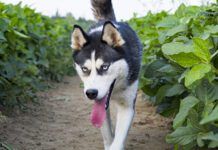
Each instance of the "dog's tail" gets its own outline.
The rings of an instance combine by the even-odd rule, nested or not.
[[[108,20],[112,21],[116,21],[116,19],[113,8],[111,0],[91,0],[91,3],[93,8],[92,8],[94,16],[97,21]]]

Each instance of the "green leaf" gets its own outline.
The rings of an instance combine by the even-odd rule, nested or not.
[[[177,144],[182,145],[186,145],[190,143],[191,143],[197,139],[197,135],[199,131],[189,126],[185,127],[181,127],[177,128],[174,132],[168,135],[167,134],[166,141],[169,143]]]
[[[172,16],[168,16],[164,18],[158,23],[157,23],[156,27],[158,28],[162,28],[160,27],[165,28],[171,28],[179,24],[179,20],[176,16],[170,15]]]
[[[178,8],[175,13],[176,16],[180,17],[184,16],[185,12],[186,6],[182,3]]]
[[[165,102],[158,105],[157,110],[158,113],[165,117],[169,117],[174,116],[174,114],[178,112],[179,108],[178,107],[180,102],[179,102],[177,98],[172,98],[171,97],[170,102]]]
[[[185,90],[184,86],[180,84],[175,84],[167,90],[166,95],[168,97],[170,97],[182,94]]]
[[[215,104],[213,103],[205,103],[204,106],[203,111],[201,116],[203,117],[201,118],[205,118],[208,117],[211,112],[213,111]]]
[[[160,75],[160,73],[156,71],[158,70],[166,65],[166,61],[162,60],[156,60],[151,63],[145,66],[144,76],[147,78],[150,78],[155,77]]]
[[[167,43],[162,46],[162,50],[165,55],[173,55],[181,53],[189,53],[194,52],[194,49],[192,45],[183,44],[182,42],[170,42],[172,43]]]
[[[216,101],[214,100],[218,100],[218,85],[217,85],[213,83],[208,82],[208,80],[203,80],[196,88],[195,92],[197,97],[202,101],[206,103]]]
[[[145,82],[143,83],[141,83],[141,87],[140,87],[142,91],[146,94],[150,96],[155,96],[158,89],[158,87],[151,87],[151,85],[149,84],[147,84],[147,80],[145,80],[143,81],[143,78],[139,78],[141,79],[140,82]]]
[[[175,130],[177,128],[181,126],[182,126],[191,108],[193,108],[198,102],[199,104],[199,100],[195,97],[193,96],[189,96],[187,97],[181,101],[180,106],[179,112],[176,116],[173,122],[173,126]]]
[[[180,69],[177,65],[176,67],[170,64],[167,64],[157,70],[157,72],[161,72],[162,73],[170,76],[174,76],[178,74],[180,72],[182,72],[182,70],[180,70]]]
[[[21,38],[28,39],[30,39],[30,37],[22,33],[15,30],[12,31],[16,34],[14,35],[16,35]]]
[[[190,71],[189,70],[185,76],[185,86],[188,87],[198,80],[204,78],[206,74],[210,72],[211,70],[211,65],[209,64],[200,64],[193,66]]]
[[[33,65],[29,65],[27,68],[27,72],[33,75],[37,75],[39,72],[39,68],[38,70],[37,66]]]
[[[218,147],[218,134],[214,134],[213,132],[209,132],[209,133],[204,134],[204,136],[201,136],[201,140],[208,140],[206,141],[210,140],[210,142],[208,146],[210,148],[214,148]]]
[[[210,142],[208,146],[210,148],[217,148],[218,146],[218,140],[214,140]],[[215,137],[218,138],[218,136]]]
[[[196,149],[197,142],[196,141],[192,141],[192,142],[186,145],[182,146],[182,150],[192,150]],[[178,148],[178,150],[179,150],[179,149]]]
[[[198,107],[194,107],[190,109],[187,117],[187,125],[188,125],[196,129],[203,131],[205,131],[205,130],[204,126],[200,125],[200,120],[199,120],[201,116],[200,117],[199,110],[199,104]]]
[[[0,18],[0,30],[1,32],[5,32],[8,28],[10,21],[8,19],[4,18]]]
[[[203,60],[204,62],[209,63],[210,61],[211,55],[209,50],[209,46],[208,42],[199,38],[195,37],[193,38],[194,50],[194,54]]]
[[[201,120],[200,124],[204,124],[214,121],[218,120],[218,104],[214,109],[209,115],[205,117]]]
[[[212,34],[217,34],[218,32],[218,25],[210,25],[206,26],[206,32],[208,32]]]
[[[177,54],[175,55],[169,56],[169,59],[177,63],[181,66],[186,68],[188,67],[192,67],[194,65],[199,64],[201,60],[195,55],[192,53],[179,53],[181,54]]]
[[[172,86],[173,85],[167,84],[162,86],[158,89],[158,90],[156,94],[156,104],[160,104],[165,96],[166,96],[167,92]]]
[[[6,41],[6,39],[3,33],[1,31],[0,33],[0,40]]]
[[[14,150],[11,145],[3,143],[0,143],[1,147],[6,150]]]
[[[171,84],[168,84],[161,86],[158,90],[156,94],[156,104],[160,104],[163,100],[166,97],[170,97],[182,94],[185,90],[184,86],[180,84],[176,84],[172,85]]]
[[[48,68],[49,66],[49,61],[46,59],[40,59],[37,63],[44,66],[44,67]]]
[[[207,139],[207,137],[213,135],[213,132],[209,132],[205,133],[199,133],[197,136],[197,143],[199,147],[203,147],[205,144],[203,140]]]
[[[10,62],[8,62],[4,64],[5,74],[4,76],[7,78],[11,79],[16,76],[17,70],[15,66]]]
[[[174,27],[171,29],[167,31],[166,36],[173,36],[178,33],[182,32],[187,31],[187,25],[186,25],[183,24],[179,25],[175,27]]]
[[[190,67],[194,65],[199,64],[201,62],[200,58],[197,57],[194,53],[194,49],[192,45],[182,44],[184,43],[178,42],[172,42],[170,43],[164,44],[162,47],[162,51],[166,57],[175,62],[184,67]]]
[[[174,42],[179,42],[186,43],[190,42],[190,39],[188,37],[184,36],[178,36],[174,38],[173,41]]]

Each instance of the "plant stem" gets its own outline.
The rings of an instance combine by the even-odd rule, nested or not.
[[[211,59],[217,55],[218,53],[218,49],[211,57]]]

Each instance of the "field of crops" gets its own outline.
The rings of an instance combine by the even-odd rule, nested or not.
[[[140,79],[140,88],[145,94],[149,96],[149,100],[157,106],[157,112],[166,117],[174,117],[172,131],[166,138],[166,142],[173,144],[175,149],[193,150],[199,147],[205,149],[218,147],[218,5],[214,4],[209,6],[186,6],[182,4],[173,15],[166,12],[162,12],[155,14],[149,13],[145,16],[140,18],[134,17],[128,21],[140,37],[143,44],[143,58]],[[25,108],[24,102],[37,99],[35,96],[38,91],[46,89],[48,86],[45,82],[49,80],[60,81],[64,75],[74,75],[72,55],[72,51],[70,47],[70,34],[75,23],[79,24],[87,29],[87,24],[91,25],[91,21],[87,21],[82,19],[76,20],[70,15],[64,18],[58,17],[51,18],[40,14],[27,7],[21,7],[21,5],[6,5],[0,2],[0,111],[17,106],[22,109]]]
[[[179,149],[180,146],[185,150],[191,149],[192,150],[197,147],[208,148],[213,148],[218,147],[218,5],[214,4],[214,5],[202,7],[192,6],[187,7],[182,4],[173,15],[166,12],[155,14],[148,13],[145,17],[139,18],[133,18],[129,21],[131,25],[138,33],[144,46],[143,62],[143,67],[141,73],[141,78],[140,87],[144,93],[150,96],[150,100],[156,105],[158,106],[157,111],[161,114],[167,117],[174,117],[173,124],[173,132],[166,137],[166,142],[175,144],[175,149]]]
[[[65,18],[56,17],[52,18],[47,17],[35,12],[35,11],[26,6],[22,8],[21,4],[15,5],[6,5],[0,2],[0,107],[11,107],[18,106],[22,108],[24,101],[33,100],[35,96],[35,92],[46,88],[46,85],[44,81],[51,80],[60,81],[64,75],[69,75],[74,73],[73,67],[72,53],[70,46],[70,33],[72,32],[73,26],[76,23],[80,24],[86,28],[88,22],[82,19],[76,20],[70,15]]]

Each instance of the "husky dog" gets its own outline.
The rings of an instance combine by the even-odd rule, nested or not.
[[[90,119],[93,125],[101,129],[105,150],[123,150],[125,146],[125,141],[134,116],[134,110],[138,84],[138,78],[140,67],[142,46],[135,32],[129,27],[127,23],[117,22],[114,13],[111,0],[90,0],[93,8],[93,13],[97,22],[94,26],[91,27],[87,33],[79,26],[75,24],[72,36],[72,40],[73,56],[77,72],[84,84],[84,93],[88,99],[93,100],[93,106]],[[110,98],[112,98],[117,107],[117,118],[115,132],[112,128],[111,124],[109,106]]]

